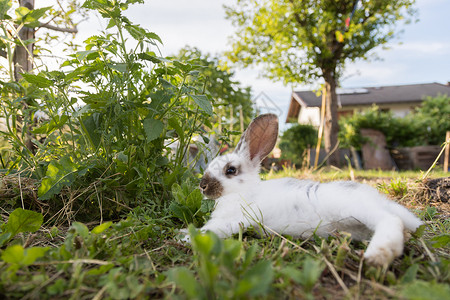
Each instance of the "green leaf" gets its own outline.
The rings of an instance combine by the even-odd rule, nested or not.
[[[25,249],[24,258],[22,262],[23,265],[30,265],[34,263],[38,258],[44,257],[45,253],[51,248],[47,247],[30,247],[32,248],[27,248]]]
[[[182,63],[178,61],[173,61],[173,65],[184,72],[185,73],[187,73],[191,71],[192,70],[192,66],[191,65],[186,63]]]
[[[203,213],[207,213],[212,211],[213,210],[216,203],[215,200],[207,199],[202,199],[202,203],[200,209],[201,212]]]
[[[161,63],[161,59],[155,56],[156,55],[152,52],[145,52],[147,53],[142,53],[138,54],[138,57],[141,59],[150,61],[156,64],[157,63]]]
[[[152,32],[146,32],[145,34],[147,38],[153,40],[157,40],[160,44],[164,44],[163,43],[161,39],[156,33]]]
[[[128,72],[127,71],[128,67],[126,66],[129,66],[125,63],[116,63],[112,64],[108,64],[108,66],[112,69],[116,70],[122,73]]]
[[[434,248],[443,248],[450,244],[450,234],[441,234],[441,235],[433,237],[431,240],[433,249]]]
[[[110,19],[108,24],[106,28],[107,29],[109,29],[115,26],[117,26],[116,21],[115,19]]]
[[[40,24],[39,19],[43,17],[48,10],[52,8],[53,7],[49,6],[47,7],[46,7],[35,9],[31,11],[27,14],[23,20],[25,24],[26,27],[38,27]]]
[[[59,115],[55,116],[53,116],[53,118],[48,122],[33,130],[33,133],[38,134],[48,134],[56,129],[58,129],[64,126],[70,117],[66,115],[57,116]]]
[[[320,277],[322,273],[323,268],[321,265],[320,261],[315,260],[310,258],[307,258],[303,263],[301,284],[302,284],[308,289],[312,289],[312,288]]]
[[[431,281],[430,282],[418,281],[414,281],[409,284],[404,286],[400,294],[407,299],[414,300],[438,300],[449,299],[450,291],[450,286],[447,284],[442,284]]]
[[[113,223],[110,221],[103,223],[93,228],[91,232],[95,234],[99,234],[101,233],[110,227]]]
[[[99,113],[95,113],[83,119],[82,120],[82,125],[83,129],[86,133],[91,144],[94,149],[96,149],[99,147],[101,140],[101,135],[98,131],[100,120],[99,121],[100,116]]]
[[[322,273],[323,268],[320,262],[310,258],[306,258],[303,262],[301,270],[291,267],[287,267],[282,270],[282,273],[286,275],[291,279],[297,283],[303,285],[306,290],[309,291],[311,290],[319,278]]]
[[[4,19],[8,16],[6,14],[7,12],[11,7],[12,6],[11,1],[7,0],[1,0],[0,3],[0,19]]]
[[[24,255],[24,249],[22,245],[13,245],[8,247],[7,247],[2,253],[1,257],[4,262],[12,264],[19,264],[23,261]]]
[[[147,118],[143,120],[143,125],[147,140],[147,142],[150,142],[154,140],[160,136],[164,128],[164,124],[159,120],[152,119],[148,118]]]
[[[195,213],[196,211],[200,209],[202,202],[203,196],[200,190],[199,189],[195,189],[188,195],[185,201],[186,205],[191,211]]]
[[[46,78],[41,75],[35,75],[27,73],[23,73],[22,76],[30,83],[34,84],[39,87],[42,88],[47,88],[53,85],[53,81],[50,80]]]
[[[189,208],[182,204],[176,202],[172,202],[169,206],[169,210],[174,216],[183,221],[187,224],[189,224],[193,222],[193,215]]]
[[[214,241],[211,234],[198,234],[194,236],[191,236],[193,248],[202,255],[208,256],[212,250],[214,246]]]
[[[76,52],[76,58],[80,61],[84,60],[88,55],[94,53],[98,51],[95,50],[89,50],[85,51],[82,51]]]
[[[247,268],[251,263],[256,255],[258,250],[258,246],[256,244],[252,244],[245,252],[245,255],[243,260],[242,267],[243,269],[247,269]]]
[[[0,247],[1,247],[8,241],[9,241],[12,235],[11,232],[6,232],[0,235]]]
[[[209,115],[211,116],[213,115],[213,111],[211,103],[206,95],[190,95],[190,96],[199,107],[203,110]]]
[[[232,272],[234,272],[234,271],[236,267],[236,262],[239,258],[241,254],[243,247],[242,242],[237,240],[232,239],[228,239],[223,241],[224,249],[222,256],[222,264]]]
[[[16,208],[10,215],[6,227],[6,231],[11,233],[11,238],[19,233],[24,232],[36,232],[41,226],[43,222],[43,215],[39,213],[29,210],[25,210],[21,208]]]
[[[18,7],[15,11],[16,16],[18,17],[19,21],[29,13],[30,11],[27,7],[23,6],[19,6],[21,7]]]
[[[405,284],[413,282],[416,278],[419,267],[419,265],[417,264],[413,264],[408,268],[402,277],[400,281],[401,284]]]
[[[130,35],[136,40],[141,41],[146,37],[146,33],[145,29],[135,25],[126,25],[125,28]]]
[[[12,264],[25,265],[25,266],[33,264],[37,259],[44,256],[49,249],[49,247],[33,247],[24,249],[22,245],[12,245],[4,250],[1,257],[4,262]]]
[[[184,140],[184,131],[180,125],[179,126],[178,119],[174,117],[173,117],[168,120],[168,124],[175,130],[180,140]]]
[[[152,110],[159,111],[164,104],[169,103],[171,98],[173,97],[173,93],[172,93],[168,90],[159,89],[159,90],[154,93],[150,94],[151,103],[149,105]]]
[[[76,178],[77,172],[79,166],[71,161],[71,157],[65,156],[58,161],[52,161],[48,166],[45,178],[41,181],[41,185],[38,189],[38,195],[40,200],[47,200],[56,194],[59,193],[64,186],[69,186],[73,183]]]
[[[181,204],[184,204],[185,202],[184,200],[185,196],[181,187],[178,183],[174,183],[173,185],[172,183],[171,190],[172,194],[176,201]]]
[[[246,272],[239,282],[236,291],[237,295],[244,295],[246,294],[253,297],[265,295],[268,291],[271,286],[273,280],[274,274],[271,263],[272,262],[265,260],[259,261],[256,265]]]
[[[89,230],[85,224],[78,222],[73,222],[71,227],[82,237],[85,238],[87,238],[89,234]]]
[[[186,268],[182,267],[178,268],[172,269],[168,271],[168,280],[175,283],[177,287],[178,287],[184,291],[189,299],[203,299],[202,294],[204,297],[204,290],[195,279],[194,275]]]
[[[109,271],[114,267],[114,264],[112,263],[104,265],[103,265],[96,268],[90,269],[90,270],[86,272],[86,274],[91,275],[97,276],[105,274]]]

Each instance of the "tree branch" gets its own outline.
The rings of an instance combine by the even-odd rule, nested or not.
[[[7,58],[7,52],[3,50],[0,50],[0,56],[6,58]]]
[[[73,33],[78,33],[78,31],[76,27],[70,28],[63,28],[51,25],[47,23],[40,23],[39,27],[41,28],[41,27],[56,31],[62,32]]]

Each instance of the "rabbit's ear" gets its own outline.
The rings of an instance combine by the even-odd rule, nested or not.
[[[241,138],[235,150],[236,153],[247,156],[252,162],[255,158],[260,162],[272,151],[276,143],[278,135],[278,117],[274,114],[263,114],[254,119],[244,133]]]

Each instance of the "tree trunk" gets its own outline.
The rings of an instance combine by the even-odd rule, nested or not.
[[[328,163],[330,165],[339,166],[340,162],[339,149],[337,148],[339,127],[338,122],[338,101],[336,91],[336,79],[333,71],[326,71],[322,74],[324,74],[325,83],[326,103],[325,121],[324,130],[324,136],[325,150],[329,156]]]
[[[23,77],[19,73],[30,72],[33,68],[32,60],[33,46],[33,42],[25,47],[21,46],[16,46],[13,59],[14,63],[14,77],[17,82]],[[21,41],[25,41],[34,38],[35,31],[34,28],[22,27],[18,33],[18,37]],[[35,0],[19,0],[19,5],[27,8],[33,11]]]
[[[33,48],[34,44],[30,43],[25,47],[17,45],[15,49],[13,57],[14,69],[14,77],[15,81],[19,81],[22,77],[21,73],[26,73],[30,72],[33,68]],[[32,141],[33,137],[31,133],[32,121],[32,116],[29,114],[28,119],[29,125],[25,128],[26,132],[24,134],[25,138],[24,142],[27,148],[34,153],[35,147]],[[34,38],[35,32],[34,28],[22,27],[18,33],[18,39],[21,41],[25,41]],[[27,8],[30,10],[34,9],[35,0],[19,0],[19,5]],[[24,112],[28,109],[28,104],[23,100],[23,110]],[[21,120],[25,122],[27,120]]]

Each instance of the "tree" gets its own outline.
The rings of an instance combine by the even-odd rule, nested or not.
[[[206,89],[215,101],[215,105],[218,111],[219,118],[223,118],[228,123],[228,127],[223,127],[230,130],[238,130],[243,131],[246,126],[250,123],[253,117],[253,110],[251,98],[251,87],[241,87],[241,83],[233,79],[234,73],[221,67],[219,58],[207,54],[203,54],[198,48],[184,47],[177,56],[181,61],[191,61],[193,64],[201,66],[200,71],[206,79]]]
[[[323,94],[326,105],[325,122],[325,148],[328,153],[338,144],[337,96],[336,89],[346,63],[360,59],[368,59],[372,49],[393,39],[398,33],[395,25],[401,19],[409,21],[414,12],[413,8],[414,0],[301,0],[266,0],[262,1],[238,0],[236,5],[226,7],[227,18],[231,20],[237,31],[233,41],[232,50],[226,54],[231,60],[244,66],[261,64],[264,68],[263,76],[276,80],[281,80],[285,83],[310,83],[323,79]],[[337,151],[330,156],[329,164],[336,164],[340,161]]]

